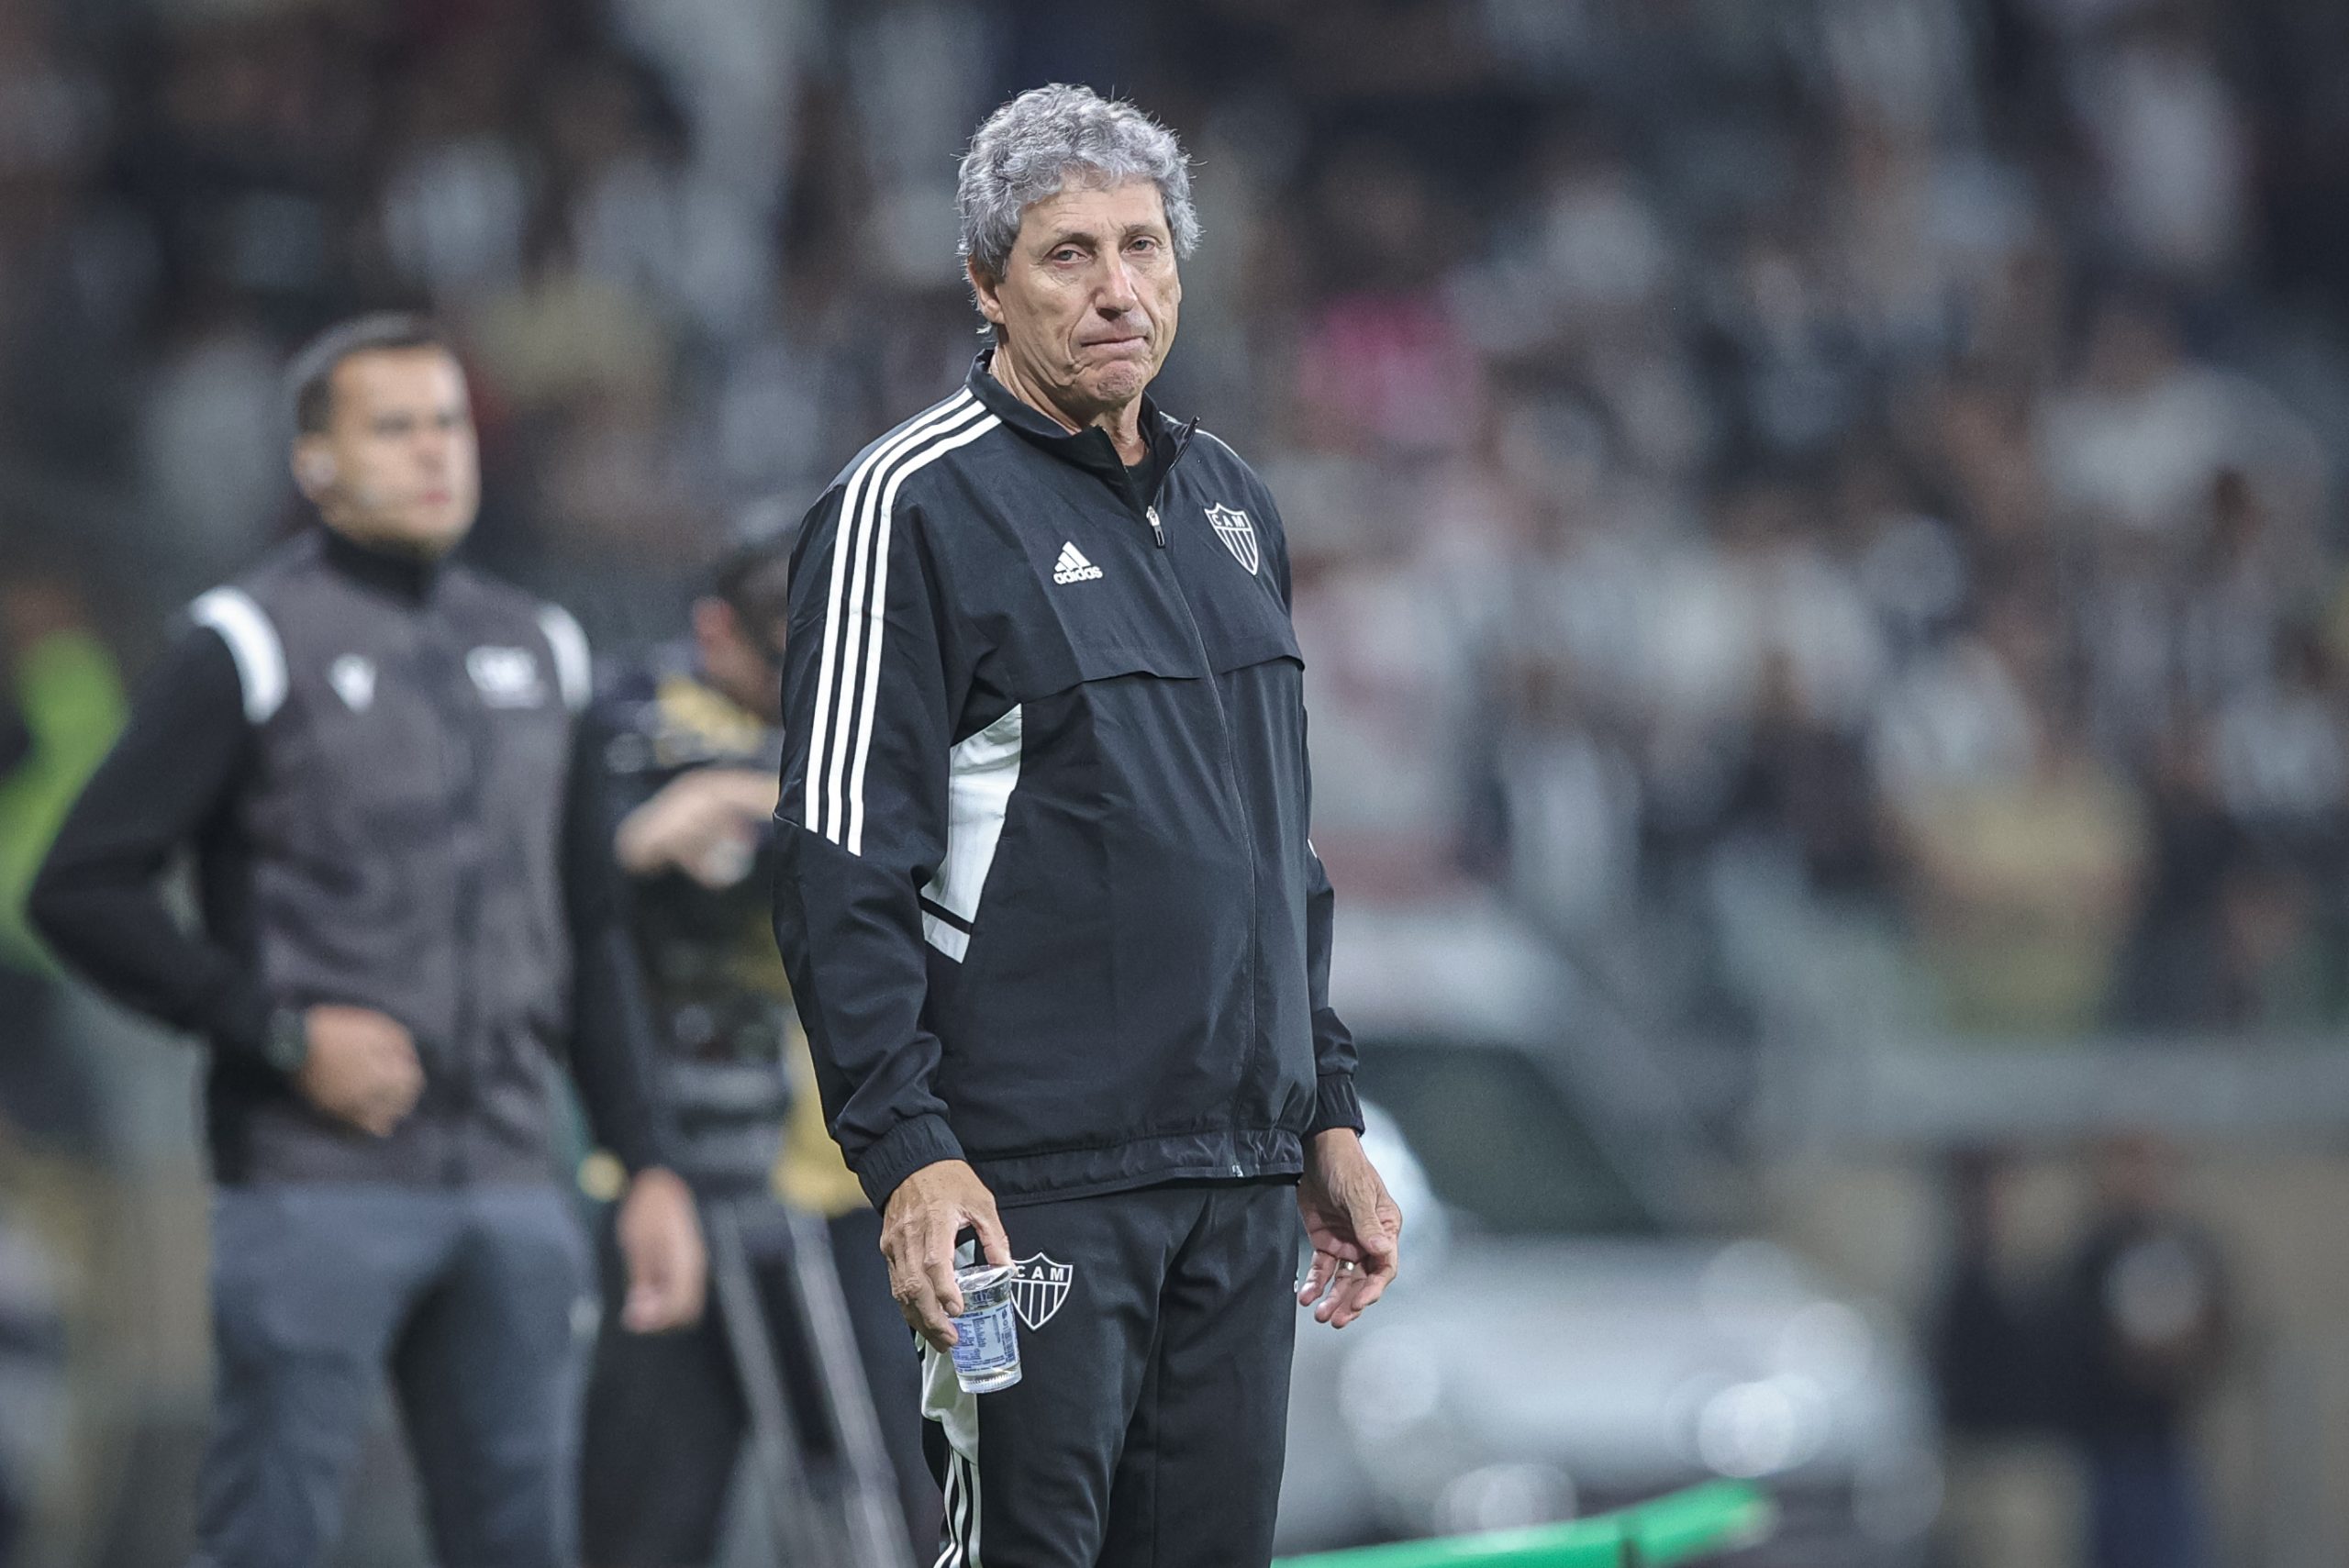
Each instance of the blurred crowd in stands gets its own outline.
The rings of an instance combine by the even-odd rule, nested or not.
[[[2037,1040],[2105,1029],[2312,1030],[2349,1013],[2343,834],[2349,824],[2349,597],[2332,473],[2349,430],[2349,9],[2269,0],[1187,0],[1118,6],[790,0],[0,0],[0,495],[8,572],[73,599],[134,671],[172,608],[294,525],[279,368],[295,337],[355,306],[427,303],[469,344],[488,471],[480,554],[573,606],[606,645],[658,631],[721,541],[802,509],[857,445],[952,386],[978,341],[952,250],[955,154],[985,110],[1019,87],[1064,78],[1131,94],[1191,143],[1205,228],[1162,401],[1230,436],[1282,498],[1312,701],[1319,842],[1348,899],[1495,884],[1663,1027],[1734,1038],[1797,1019],[1820,974],[1919,1029]]]

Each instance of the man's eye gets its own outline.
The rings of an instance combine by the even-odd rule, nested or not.
[[[1081,252],[1073,247],[1063,247],[1052,253],[1052,260],[1058,261],[1073,261],[1081,258]]]

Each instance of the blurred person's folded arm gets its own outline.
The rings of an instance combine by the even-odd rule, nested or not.
[[[86,783],[51,843],[28,899],[29,919],[60,959],[117,1001],[180,1029],[200,1032],[222,1049],[261,1060],[271,1003],[252,966],[174,918],[161,883],[171,860],[222,809],[250,754],[252,737],[235,659],[218,633],[203,626],[184,632],[140,687],[122,733]]]
[[[776,803],[776,780],[770,772],[730,766],[712,766],[685,771],[618,819],[612,843],[620,867],[630,878],[649,880],[677,872],[716,891],[740,880],[742,864],[770,829]]]

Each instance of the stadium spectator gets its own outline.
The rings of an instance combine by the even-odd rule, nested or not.
[[[2117,980],[2117,956],[2129,933],[2147,848],[2142,807],[2128,783],[2098,757],[2064,709],[2030,597],[2009,597],[1996,604],[1986,617],[1980,655],[2000,699],[1987,707],[2008,727],[1968,773],[1919,779],[1898,806],[1898,850],[1910,908],[1923,938],[1922,951],[1951,1025],[1971,1032],[2030,1039],[2076,1033],[2099,1016]]]
[[[2013,1151],[1973,1148],[1954,1151],[1944,1165],[1943,1199],[1952,1220],[1949,1254],[1928,1324],[1928,1344],[1947,1439],[1948,1487],[1943,1536],[1963,1563],[2034,1565],[2071,1562],[2075,1554],[2063,1525],[2076,1510],[2077,1482],[2067,1451],[2064,1350],[2045,1282],[2024,1269],[2016,1233],[2018,1161]]]
[[[2088,1568],[2199,1568],[2217,1560],[2204,1484],[2191,1443],[2190,1427],[2230,1350],[2233,1311],[2226,1262],[2213,1239],[2181,1211],[2174,1193],[2176,1156],[2156,1138],[2135,1135],[2112,1138],[2096,1151],[2097,1209],[2069,1263],[2060,1309],[2060,1362],[2067,1371],[2066,1416],[2085,1457],[2089,1486]]]

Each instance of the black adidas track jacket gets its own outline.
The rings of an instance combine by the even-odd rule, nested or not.
[[[795,559],[785,682],[786,739],[778,817],[775,925],[833,1131],[876,1207],[921,1165],[964,1157],[1007,1206],[1203,1178],[1296,1174],[1308,1134],[1359,1122],[1352,1037],[1326,1003],[1332,895],[1307,836],[1309,798],[1301,661],[1291,626],[1286,549],[1270,494],[1230,447],[1144,405],[1156,490],[1144,495],[1103,430],[1067,434],[994,381],[983,353],[963,389],[864,450],[810,511]]]

